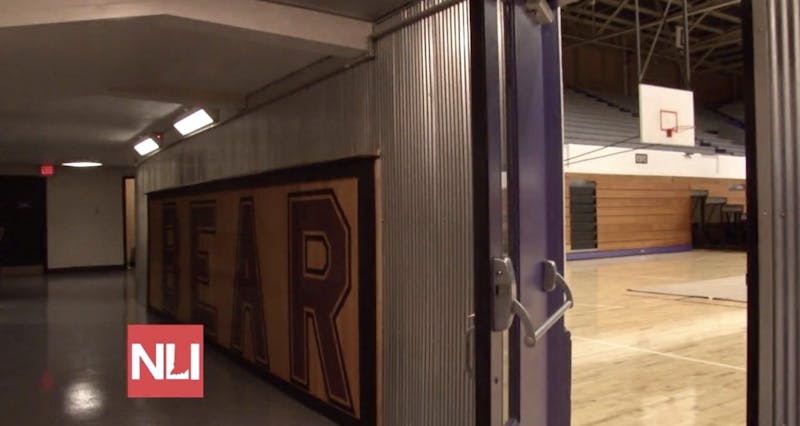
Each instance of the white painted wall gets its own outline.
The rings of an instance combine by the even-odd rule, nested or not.
[[[694,154],[688,158],[684,153],[652,150],[639,150],[631,151],[627,148],[610,147],[587,155],[581,155],[596,150],[602,147],[589,145],[568,144],[564,146],[565,173],[581,173],[627,175],[670,176],[712,178],[746,179],[746,169],[745,158],[723,155],[706,155]],[[635,154],[648,154],[648,164],[635,164]]]
[[[47,192],[48,268],[59,268],[124,265],[123,218],[123,177],[132,174],[132,170],[120,168],[72,169],[58,166],[55,176],[48,178]]]
[[[56,167],[56,175],[47,179],[48,268],[123,265],[123,176],[133,176],[135,170],[124,168],[72,169],[64,167]],[[0,175],[12,175],[39,176],[39,165],[9,164],[0,164]]]

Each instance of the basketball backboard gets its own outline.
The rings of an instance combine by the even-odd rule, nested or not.
[[[694,109],[693,92],[683,90],[643,84],[639,86],[639,100],[640,132],[641,142],[646,143],[691,146],[695,145]]]

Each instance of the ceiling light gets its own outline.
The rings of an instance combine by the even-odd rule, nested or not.
[[[153,152],[159,149],[159,146],[156,141],[152,138],[148,138],[135,145],[134,149],[137,151],[140,156],[144,156]]]
[[[96,162],[91,162],[85,161],[83,162],[73,162],[63,163],[62,166],[80,168],[85,168],[98,167],[102,166],[102,163]]]
[[[174,126],[183,136],[193,133],[214,123],[214,120],[205,110],[201,109],[175,123]]]

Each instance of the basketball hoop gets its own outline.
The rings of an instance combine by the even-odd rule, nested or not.
[[[678,111],[663,110],[663,108],[660,112],[660,129],[665,132],[668,138],[672,138],[673,133],[677,133],[678,129]]]
[[[642,84],[639,88],[639,108],[640,140],[644,143],[689,146],[695,146],[694,127],[695,121],[693,93],[689,91]]]

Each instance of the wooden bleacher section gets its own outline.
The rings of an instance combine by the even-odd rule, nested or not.
[[[593,182],[595,186],[597,251],[629,250],[692,245],[697,248],[718,248],[735,249],[744,247],[746,215],[746,204],[743,180],[672,177],[583,174],[569,173],[566,177],[565,203],[566,247],[568,253],[580,250],[572,248],[570,183],[578,181]],[[696,207],[701,200],[694,198],[695,194],[703,194],[702,205]],[[712,203],[707,206],[706,201],[710,198]]]

